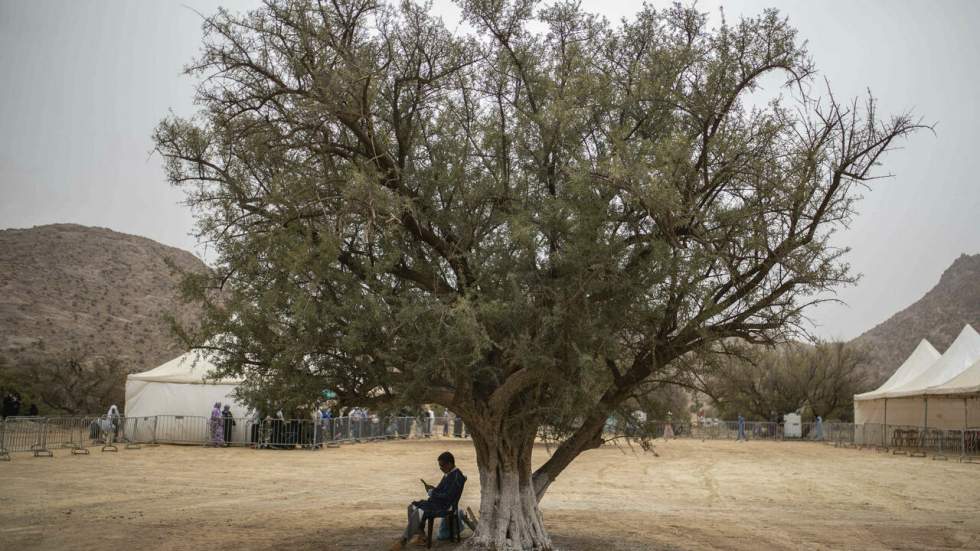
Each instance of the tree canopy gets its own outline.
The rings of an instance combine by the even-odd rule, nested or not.
[[[246,376],[243,394],[254,401],[333,389],[349,404],[439,403],[462,415],[474,437],[483,488],[480,529],[474,541],[498,548],[550,548],[536,505],[548,486],[579,453],[602,443],[602,427],[608,415],[644,386],[680,380],[685,358],[727,338],[770,343],[798,326],[804,307],[851,277],[830,236],[853,216],[857,188],[874,177],[882,154],[918,125],[907,115],[881,120],[872,101],[840,103],[828,92],[815,95],[814,65],[794,29],[775,10],[712,29],[705,14],[680,5],[661,11],[645,5],[634,18],[614,24],[563,1],[545,5],[533,0],[460,0],[463,16],[473,33],[455,33],[412,1],[389,6],[376,0],[267,0],[261,8],[241,16],[223,10],[205,20],[205,48],[187,71],[200,78],[197,117],[164,119],[154,135],[172,183],[186,190],[202,238],[214,247],[217,261],[213,275],[189,279],[188,288],[209,307],[202,328],[185,336],[215,351],[222,371]],[[531,473],[531,447],[539,427],[548,424],[562,441],[542,467]],[[746,99],[772,74],[782,80],[782,96],[760,105]]]
[[[791,342],[771,347],[753,347],[737,346],[726,355],[716,354],[698,370],[690,383],[712,397],[715,407],[723,418],[732,419],[741,414],[748,419],[773,421],[775,416],[803,409],[807,418],[820,416],[825,420],[853,420],[853,394],[869,390],[867,371],[870,356],[862,349],[839,342],[821,342],[811,346],[803,343]]]

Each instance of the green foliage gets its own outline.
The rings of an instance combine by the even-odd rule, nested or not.
[[[819,415],[826,420],[841,420],[848,421],[853,419],[853,395],[867,390],[867,365],[870,357],[861,349],[838,342],[828,342],[811,346],[799,343],[789,343],[772,348],[761,347],[729,349],[728,354],[713,362],[708,362],[704,384],[705,391],[714,398],[715,406],[723,418],[732,419],[741,414],[751,420],[773,420],[787,413],[802,410],[809,420]]]
[[[197,97],[203,111],[193,119],[167,118],[154,134],[172,183],[183,188],[197,215],[199,233],[218,253],[215,274],[191,279],[185,289],[208,308],[201,330],[184,334],[190,343],[214,350],[223,374],[245,374],[248,401],[314,400],[328,386],[345,402],[370,404],[435,402],[462,414],[478,440],[513,435],[531,439],[540,425],[556,426],[565,444],[545,466],[552,478],[583,449],[597,444],[604,419],[643,388],[684,381],[688,357],[725,338],[772,343],[791,332],[817,294],[852,280],[829,236],[852,216],[857,185],[872,178],[883,153],[917,126],[906,115],[880,122],[873,103],[845,105],[811,95],[813,66],[794,29],[773,10],[711,31],[703,13],[679,6],[661,11],[645,5],[633,19],[614,25],[565,1],[541,8],[533,1],[466,0],[460,3],[475,35],[455,35],[411,1],[393,7],[369,0],[272,0],[248,15],[221,12],[207,20],[204,51],[188,72],[202,78]],[[743,99],[770,73],[786,77],[785,97],[751,109]],[[534,19],[545,25],[543,34],[529,30]]]
[[[113,404],[122,406],[125,399],[125,385],[126,371],[123,362],[117,358],[96,354],[90,350],[74,348],[49,359],[32,359],[12,365],[0,360],[0,387],[19,392],[22,396],[21,415],[26,415],[28,406],[32,403],[37,405],[41,415],[74,415],[103,413]]]

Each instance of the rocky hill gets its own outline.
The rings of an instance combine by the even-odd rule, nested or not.
[[[895,371],[914,349],[921,338],[927,338],[941,353],[951,344],[966,323],[972,324],[974,328],[980,330],[980,254],[974,255],[961,255],[942,275],[937,285],[916,302],[852,341],[853,343],[867,348],[872,357],[871,378],[876,387]]]
[[[119,233],[106,229],[67,224],[57,224],[24,229],[0,230],[0,363],[15,367],[32,360],[63,357],[70,350],[85,350],[88,356],[118,358],[126,371],[134,372],[146,370],[178,355],[181,350],[163,317],[169,311],[184,323],[194,321],[198,310],[177,300],[179,276],[167,263],[168,258],[183,271],[206,271],[204,263],[190,253],[141,237]]]

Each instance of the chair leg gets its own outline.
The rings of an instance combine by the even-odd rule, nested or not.
[[[432,544],[432,535],[433,529],[434,519],[430,517],[427,521],[427,539],[426,537],[427,548],[431,548]]]

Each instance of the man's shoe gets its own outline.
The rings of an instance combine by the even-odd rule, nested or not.
[[[390,550],[391,551],[402,551],[404,548],[405,544],[404,540],[401,540],[401,539],[392,544],[393,545],[389,548]]]

